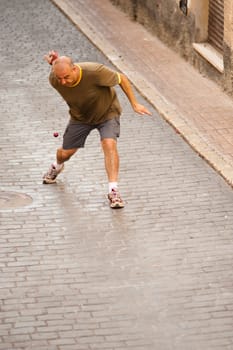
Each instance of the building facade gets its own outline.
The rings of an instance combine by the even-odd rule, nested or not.
[[[233,97],[233,0],[109,0],[114,4],[129,14],[132,19],[137,21],[142,24],[149,30],[163,41],[170,47],[179,53],[202,73],[215,81],[229,94]]]

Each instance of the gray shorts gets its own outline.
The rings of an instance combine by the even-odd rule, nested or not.
[[[116,117],[106,121],[97,125],[91,125],[74,122],[70,121],[65,130],[63,137],[63,149],[83,148],[87,137],[93,129],[98,129],[100,136],[101,141],[106,138],[117,139],[120,135],[120,117]]]

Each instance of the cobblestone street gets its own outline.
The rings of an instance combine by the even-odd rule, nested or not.
[[[233,189],[158,115],[152,105],[135,91],[139,101],[151,110],[152,117],[135,115],[121,89],[117,88],[123,111],[121,122],[121,136],[118,143],[121,162],[119,189],[127,205],[121,210],[110,210],[107,198],[108,189],[103,157],[97,132],[92,132],[85,146],[67,164],[55,185],[42,185],[42,177],[54,159],[56,150],[63,140],[61,136],[68,120],[68,108],[48,82],[49,67],[42,57],[53,48],[61,54],[72,56],[75,61],[98,61],[113,67],[104,55],[48,0],[10,0],[0,2],[1,74],[0,93],[1,109],[0,150],[2,159],[0,170],[0,350],[129,350],[233,350]],[[19,207],[10,207],[10,195],[22,195]],[[59,137],[53,138],[53,131],[59,132]]]

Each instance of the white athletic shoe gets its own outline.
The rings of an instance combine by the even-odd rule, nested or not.
[[[49,169],[47,173],[43,176],[43,184],[51,184],[56,182],[56,179],[59,174],[60,173],[62,172],[64,168],[64,164],[63,163],[61,167],[58,171],[56,168],[53,164],[52,164]]]
[[[124,206],[124,204],[120,196],[120,194],[118,190],[116,189],[112,189],[112,191],[108,194],[108,198],[110,202],[110,207],[114,209],[123,208]]]

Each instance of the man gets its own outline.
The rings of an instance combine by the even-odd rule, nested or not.
[[[123,208],[124,204],[119,193],[118,188],[119,158],[117,148],[117,141],[120,131],[120,121],[121,107],[114,88],[118,83],[123,90],[132,106],[134,111],[142,115],[147,114],[152,115],[145,107],[137,102],[130,84],[126,76],[107,67],[101,64],[90,62],[74,63],[70,57],[64,56],[59,56],[55,51],[51,51],[45,56],[45,60],[52,65],[52,69],[49,78],[51,84],[63,98],[69,106],[70,120],[63,136],[63,146],[57,150],[56,160],[51,166],[43,178],[43,183],[50,184],[55,182],[58,175],[64,168],[64,163],[69,160],[71,156],[75,154],[79,148],[84,147],[85,141],[90,132],[95,128],[99,131],[102,148],[104,153],[105,167],[109,184],[108,197],[111,208]]]

